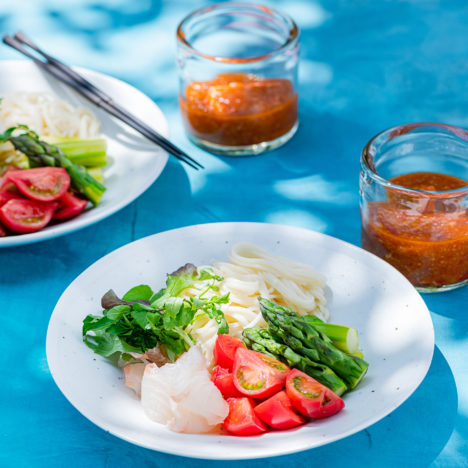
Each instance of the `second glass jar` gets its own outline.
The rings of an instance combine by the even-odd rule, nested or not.
[[[391,128],[374,137],[364,148],[361,158],[360,195],[362,230],[362,247],[386,260],[404,274],[420,292],[446,291],[468,284],[468,132],[464,129],[437,123],[414,123]]]
[[[194,143],[213,152],[231,155],[245,155],[256,154],[278,147],[290,139],[297,129],[298,121],[297,73],[299,41],[299,30],[291,18],[276,10],[257,4],[228,2],[200,9],[187,16],[180,24],[177,30],[178,60],[180,87],[179,104],[186,131]]]

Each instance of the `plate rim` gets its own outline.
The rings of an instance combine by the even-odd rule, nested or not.
[[[136,192],[135,196],[125,199],[118,200],[108,211],[103,214],[88,217],[85,221],[81,221],[77,217],[75,223],[71,226],[66,222],[54,225],[50,231],[42,230],[33,233],[0,237],[0,248],[5,248],[33,244],[39,242],[50,240],[69,234],[73,233],[102,221],[124,208],[136,200],[147,191],[160,176],[164,170],[168,162],[169,156],[166,151],[159,149],[158,157],[161,157],[161,166],[159,171],[155,171],[151,179]],[[159,106],[147,95],[136,87],[125,81],[108,74],[88,68],[76,66],[72,66],[71,68],[92,80],[93,76],[113,82],[137,94],[150,105],[154,106],[155,110],[161,115],[161,129],[157,131],[167,138],[169,137],[169,124],[167,118]],[[0,73],[3,67],[26,66],[41,72],[43,71],[32,62],[26,59],[12,59],[10,60],[0,60]],[[60,81],[45,72],[47,77],[60,84]],[[93,104],[89,102],[89,107],[94,108]],[[66,88],[76,93],[71,87]],[[107,114],[110,119],[115,119],[109,114]]]
[[[154,451],[187,458],[223,461],[248,460],[268,458],[298,453],[324,446],[346,438],[363,430],[377,423],[389,415],[407,401],[420,386],[427,374],[432,363],[435,347],[435,335],[433,321],[429,310],[421,295],[399,271],[379,257],[351,243],[330,235],[298,226],[264,222],[211,222],[203,223],[175,228],[159,232],[137,239],[119,247],[96,260],[78,275],[66,288],[60,296],[52,313],[48,324],[46,340],[46,354],[48,366],[54,381],[62,394],[77,411],[99,428],[126,442]],[[168,235],[176,231],[189,231],[212,226],[240,226],[269,226],[273,228],[303,231],[318,237],[325,237],[352,250],[370,255],[373,259],[405,281],[413,290],[425,312],[430,326],[430,353],[425,362],[425,368],[412,388],[397,405],[389,408],[384,412],[366,420],[346,431],[329,437],[324,441],[303,448],[283,448],[267,454],[256,454],[250,453],[237,456],[231,456],[227,453],[221,457],[218,453],[215,458],[199,449],[196,455],[191,454],[186,455],[163,446],[159,447],[141,442],[130,436],[125,436],[114,431],[111,424],[99,423],[91,416],[86,415],[78,408],[64,391],[57,380],[61,379],[55,372],[54,366],[50,363],[50,354],[52,346],[52,339],[49,334],[55,313],[68,290],[93,267],[104,259],[113,255],[118,255],[118,252],[140,242],[144,242],[161,235]],[[266,434],[280,434],[285,431],[274,431]],[[198,434],[182,434],[174,433],[175,438],[179,435],[185,436]]]

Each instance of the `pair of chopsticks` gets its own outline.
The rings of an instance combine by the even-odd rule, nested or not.
[[[44,69],[56,78],[70,86],[87,99],[97,106],[128,125],[172,155],[197,170],[204,167],[168,140],[115,102],[105,93],[65,64],[42,50],[36,45],[22,32],[16,32],[14,36],[4,35],[3,42],[31,59],[39,66]],[[25,45],[46,60],[42,60],[24,47]]]

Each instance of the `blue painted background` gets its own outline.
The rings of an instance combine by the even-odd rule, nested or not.
[[[301,27],[300,102],[300,128],[292,141],[280,149],[259,157],[238,159],[211,155],[192,146],[184,135],[177,107],[177,76],[175,66],[175,27],[188,12],[209,2],[170,0],[103,0],[0,0],[0,31],[7,34],[21,29],[47,50],[68,62],[108,73],[126,81],[148,94],[162,109],[170,122],[172,140],[205,165],[206,170],[196,173],[172,158],[157,182],[134,203],[101,223],[71,235],[35,245],[0,250],[0,341],[4,382],[0,387],[0,467],[189,467],[221,467],[221,463],[202,462],[158,453],[130,445],[100,430],[79,414],[59,392],[48,371],[45,354],[45,337],[50,313],[63,290],[85,268],[106,253],[133,240],[157,232],[186,225],[219,221],[259,221],[298,225],[323,232],[359,245],[358,171],[360,150],[371,137],[386,127],[413,121],[435,121],[468,127],[468,2],[464,0],[391,1],[375,0],[291,0],[265,2],[290,13]],[[426,379],[410,399],[384,420],[353,436],[321,448],[291,456],[247,462],[223,462],[222,466],[269,467],[317,466],[468,467],[468,288],[449,293],[424,297],[432,313],[436,334],[435,355]],[[0,59],[17,59],[18,54],[0,45]]]

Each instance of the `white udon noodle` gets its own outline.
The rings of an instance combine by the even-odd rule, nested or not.
[[[241,338],[243,329],[250,327],[267,327],[261,314],[258,301],[260,296],[295,310],[299,315],[312,314],[326,321],[329,315],[324,292],[325,277],[316,271],[310,266],[282,257],[271,255],[256,245],[248,243],[238,243],[232,249],[229,255],[229,262],[217,262],[212,266],[198,268],[212,268],[216,274],[225,278],[220,284],[219,291],[209,291],[206,296],[230,294],[230,302],[220,306],[229,325],[229,334]],[[218,330],[218,323],[203,313],[199,313],[187,330],[201,347],[211,368],[213,364],[213,350]],[[206,282],[199,282],[192,288],[185,291],[183,295],[192,296],[198,295],[206,286]]]
[[[0,130],[3,131],[18,124],[26,125],[42,138],[53,137],[62,138],[66,137],[87,138],[98,138],[100,134],[100,122],[90,110],[84,107],[74,107],[62,99],[47,93],[38,93],[16,92],[2,97],[0,104]],[[7,142],[0,145],[0,175],[2,168],[12,165],[24,168],[28,167],[26,158],[20,153],[16,151],[11,143]]]
[[[48,93],[39,93],[17,92],[2,97],[0,108],[0,122],[3,129],[22,124],[26,125],[41,136],[91,138],[97,138],[100,133],[100,122],[88,108],[82,107],[75,107],[63,100]]]

